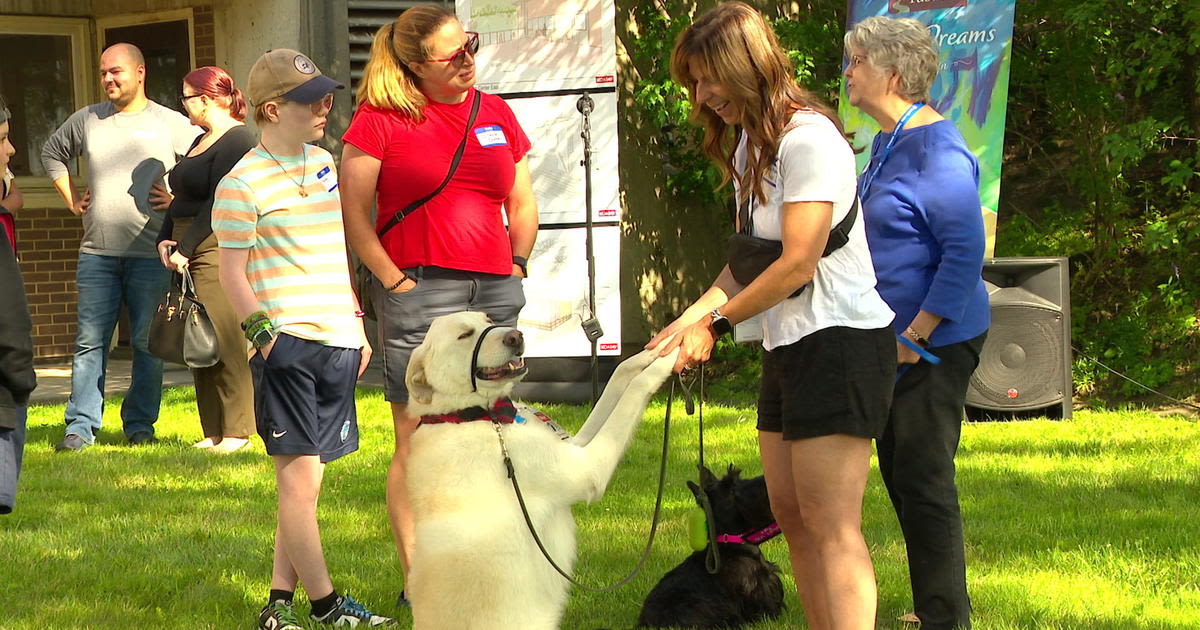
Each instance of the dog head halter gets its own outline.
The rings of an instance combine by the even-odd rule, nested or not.
[[[504,326],[494,324],[485,328],[480,334],[473,351],[471,361],[470,370],[471,376],[472,392],[477,392],[476,374],[478,370],[478,356],[481,350],[482,345],[488,333],[493,330]]]

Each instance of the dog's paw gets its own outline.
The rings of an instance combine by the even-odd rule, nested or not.
[[[643,377],[654,381],[657,385],[661,385],[671,374],[679,355],[680,350],[677,348],[665,356],[655,358],[642,373]]]
[[[618,366],[617,370],[622,373],[628,373],[629,378],[643,371],[655,361],[658,357],[660,350],[656,348],[642,351],[626,359]]]

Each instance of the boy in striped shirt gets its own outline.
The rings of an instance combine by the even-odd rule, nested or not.
[[[326,567],[315,511],[325,463],[357,450],[358,434],[354,401],[355,384],[371,355],[351,286],[335,167],[329,152],[306,143],[322,138],[334,90],[344,86],[321,74],[311,60],[294,50],[279,49],[266,52],[251,69],[247,90],[263,138],[217,185],[212,224],[219,243],[219,277],[256,352],[250,361],[255,383],[255,412],[258,431],[275,463],[279,508],[270,596],[259,616],[259,627],[266,630],[300,630],[292,601],[297,583],[303,582],[312,606],[311,618],[321,623],[347,627],[393,625],[393,619],[372,614],[348,594],[335,591]]]

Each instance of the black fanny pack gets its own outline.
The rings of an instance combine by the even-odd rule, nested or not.
[[[728,239],[728,266],[733,277],[740,285],[747,286],[780,257],[783,251],[782,242],[751,235],[753,215],[750,205],[754,196],[752,192],[739,210],[739,222],[740,230]],[[826,257],[846,244],[859,211],[859,201],[856,194],[852,207],[845,217],[831,230],[822,257]],[[808,284],[797,289],[790,297],[797,297],[807,288]]]

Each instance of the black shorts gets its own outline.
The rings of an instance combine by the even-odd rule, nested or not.
[[[267,359],[256,353],[250,361],[254,382],[255,415],[258,433],[263,440],[269,455],[318,455],[322,463],[329,462],[358,449],[358,434],[355,403],[355,387],[362,350],[327,345],[280,333]]]
[[[866,330],[844,327],[832,327],[815,332],[794,343],[764,352],[762,381],[758,405],[758,430],[783,433],[783,440],[795,440],[837,434],[846,434],[874,439],[881,435],[888,419],[896,371],[896,339],[891,327]]]
[[[389,402],[406,403],[410,397],[405,382],[407,366],[412,353],[423,341],[433,319],[443,315],[465,311],[478,311],[487,314],[495,325],[516,326],[519,312],[525,305],[522,277],[514,275],[502,275],[471,272],[434,267],[421,267],[403,270],[417,281],[417,286],[403,293],[386,292],[378,280],[374,281],[378,320],[377,355],[381,357],[384,376],[385,397]]]

